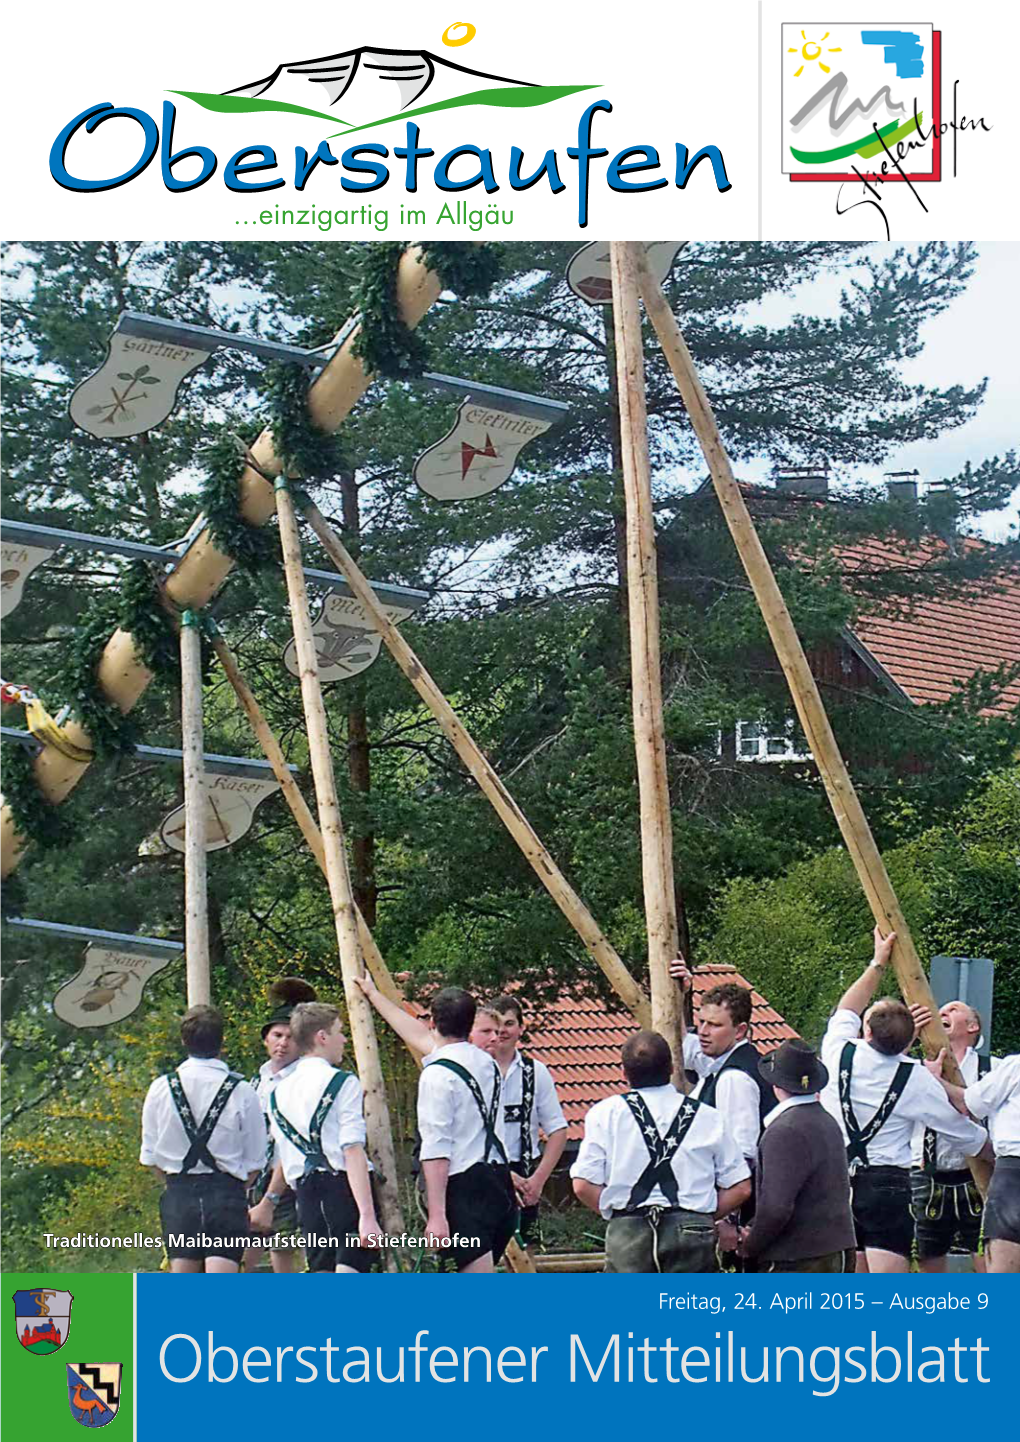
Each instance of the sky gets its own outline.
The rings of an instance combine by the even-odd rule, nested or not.
[[[972,386],[987,376],[989,383],[985,399],[971,422],[934,440],[899,447],[882,466],[882,471],[920,470],[920,482],[941,480],[958,474],[969,459],[973,464],[1020,447],[1020,363],[1017,338],[1020,333],[1020,245],[1009,242],[977,242],[978,256],[974,274],[964,291],[945,312],[929,321],[920,333],[925,347],[919,356],[902,364],[901,373],[906,382],[943,387],[953,385]],[[772,325],[804,311],[836,316],[846,277],[827,276],[804,285],[749,312],[749,317]],[[1002,540],[1017,530],[1020,519],[1020,488],[1015,490],[1009,509],[983,518],[979,528],[986,537]],[[875,244],[873,254],[893,253],[896,245]],[[859,478],[879,478],[871,468],[862,468]],[[742,475],[751,468],[741,464]]]

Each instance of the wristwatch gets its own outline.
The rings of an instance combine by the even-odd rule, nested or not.
[[[275,1208],[283,1198],[283,1194],[270,1191],[266,1191],[265,1198],[270,1201],[271,1205]]]

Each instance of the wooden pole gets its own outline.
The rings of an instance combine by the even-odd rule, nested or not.
[[[633,243],[613,241],[610,246],[622,459],[627,526],[627,576],[633,719],[640,807],[643,888],[648,944],[652,1026],[668,1040],[674,1056],[674,1084],[687,1091],[683,1054],[685,1026],[681,991],[669,973],[669,962],[680,954],[673,861],[672,828],[662,704],[656,542],[652,500],[641,317],[634,260],[637,248]]]
[[[197,615],[189,610],[182,615],[180,631],[183,769],[185,824],[185,947],[187,1007],[211,1003],[207,884],[207,826],[204,757],[201,640]]]
[[[403,1223],[399,1202],[395,1154],[388,1106],[370,1004],[354,980],[363,973],[364,966],[331,759],[326,716],[319,679],[317,658],[303,573],[300,539],[294,507],[285,479],[276,481],[276,490],[283,558],[297,655],[326,874],[333,909],[343,983],[353,1045],[363,1090],[369,1144],[379,1170],[378,1182],[382,1226],[393,1235],[402,1235]]]
[[[959,1086],[963,1082],[908,926],[834,736],[808,661],[732,470],[714,415],[678,323],[641,257],[636,262],[640,292],[708,464],[715,491],[790,688],[792,699],[844,840],[875,919],[885,934],[894,929],[898,936],[891,959],[905,1003],[930,1007],[934,1019],[920,1034],[927,1055],[935,1056],[945,1047],[947,1054],[945,1075]],[[970,1166],[978,1185],[984,1189],[990,1172],[984,1163],[971,1158]]]
[[[325,549],[348,582],[357,599],[361,601],[398,665],[414,686],[564,916],[573,927],[617,993],[642,1027],[651,1026],[651,1011],[647,997],[623,963],[576,892],[572,888],[494,770],[462,724],[447,699],[397,628],[388,620],[371,585],[316,506],[311,503],[304,512]]]
[[[324,432],[335,432],[373,379],[353,350],[361,326],[354,327],[311,385],[308,398],[309,417]],[[182,556],[165,584],[170,600],[180,609],[204,607],[225,581],[233,565],[232,559],[216,549],[207,526]],[[105,698],[126,714],[136,704],[153,678],[144,664],[129,633],[117,629],[107,644],[96,673]],[[280,466],[268,427],[250,447],[255,465],[246,467],[237,486],[240,517],[251,526],[265,526],[275,511],[272,486],[265,476],[278,474]],[[396,277],[395,304],[402,323],[414,328],[440,296],[441,285],[438,275],[427,267],[422,251],[413,246],[402,256]],[[36,780],[44,797],[53,805],[62,802],[83,777],[90,763],[73,761],[52,746],[44,745],[33,762]],[[0,876],[6,877],[19,863],[26,841],[17,832],[8,805],[0,813]],[[87,731],[72,720],[65,726],[69,740],[87,750],[91,744]]]
[[[221,636],[213,635],[213,648],[265,754],[270,763],[291,811],[323,874],[327,876],[325,854],[321,833],[289,768],[279,743],[246,682],[229,648]],[[404,1000],[403,993],[394,979],[359,908],[354,904],[359,939],[366,964],[377,987],[389,999],[400,1006]],[[537,1267],[528,1252],[512,1239],[507,1249],[507,1259],[513,1271],[520,1273],[534,1273]],[[406,1050],[420,1070],[423,1061],[409,1045]]]

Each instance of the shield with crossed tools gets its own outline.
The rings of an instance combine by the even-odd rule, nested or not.
[[[354,598],[330,592],[324,599],[320,612],[313,624],[319,680],[323,683],[348,679],[367,669],[378,658],[382,640],[362,604]],[[287,670],[296,677],[300,676],[295,643],[291,638],[283,652],[283,661]],[[383,603],[384,613],[393,624],[398,624],[413,613],[412,608]]]
[[[78,386],[71,397],[69,411],[73,422],[90,434],[102,439],[118,439],[142,434],[163,422],[173,412],[181,382],[211,356],[212,351],[150,339],[118,331],[109,338],[107,358],[101,368]]]
[[[82,966],[75,977],[64,983],[53,1000],[54,1013],[62,1020],[79,1029],[104,1027],[122,1020],[133,1013],[140,1005],[145,987],[151,978],[183,954],[179,949],[128,949],[89,945],[86,949]]]
[[[612,300],[610,249],[608,242],[591,242],[581,248],[572,257],[567,267],[566,279],[570,289],[591,306],[610,304]],[[646,257],[653,278],[658,285],[662,285],[669,274],[676,257],[688,242],[665,241],[645,244]]]
[[[212,771],[207,767],[205,774],[206,816],[206,851],[214,851],[230,846],[249,830],[258,805],[281,788],[275,778],[266,780]],[[161,825],[159,835],[163,844],[181,853],[185,851],[185,808],[182,804],[166,816]]]

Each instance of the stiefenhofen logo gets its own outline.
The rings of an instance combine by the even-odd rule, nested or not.
[[[466,66],[462,51],[477,35],[474,25],[458,21],[443,31],[442,46],[457,53],[457,61],[422,47],[392,48],[364,45],[277,65],[260,78],[230,84],[221,92],[168,88],[158,117],[142,107],[99,99],[72,117],[55,136],[49,155],[50,176],[64,189],[85,194],[109,191],[137,180],[157,161],[162,185],[172,194],[195,191],[215,178],[231,193],[248,197],[274,191],[271,207],[240,223],[281,224],[281,202],[293,204],[291,192],[314,192],[314,203],[288,223],[349,223],[356,212],[330,210],[339,190],[360,198],[359,223],[386,229],[388,214],[362,202],[392,182],[412,196],[423,183],[457,195],[435,219],[479,230],[484,225],[512,223],[513,213],[502,209],[515,193],[546,187],[553,197],[574,189],[579,227],[587,226],[591,185],[600,174],[611,191],[634,195],[670,186],[683,191],[700,166],[699,183],[725,193],[732,189],[721,150],[711,143],[696,148],[670,138],[662,147],[608,135],[613,106],[601,83],[541,84]],[[566,121],[561,104],[548,123],[550,133],[528,137],[529,146],[491,147],[479,131],[498,112],[521,114],[591,91],[602,92]],[[429,144],[420,122],[447,111],[463,111],[475,134],[446,150]],[[115,174],[95,175],[88,138],[110,122],[125,168]],[[217,116],[217,136],[223,136],[223,116],[237,122],[230,153],[220,156],[201,136],[210,112]],[[286,150],[270,142],[282,116],[297,117],[307,123],[305,143],[292,146],[293,126],[288,132]],[[405,222],[425,224],[423,213],[401,214]]]
[[[835,209],[841,215],[865,205],[879,212],[889,239],[888,182],[926,213],[923,185],[957,176],[960,136],[992,129],[984,118],[965,115],[959,99],[960,79],[953,80],[944,100],[942,33],[931,22],[831,24],[790,22],[782,25],[782,170],[794,183],[839,182]]]
[[[783,24],[783,172],[797,179],[852,180],[881,173],[882,162],[887,162],[887,174],[903,181],[906,177],[891,160],[902,162],[912,181],[939,179],[941,128],[940,100],[941,36],[930,23],[905,25],[803,24]]]

